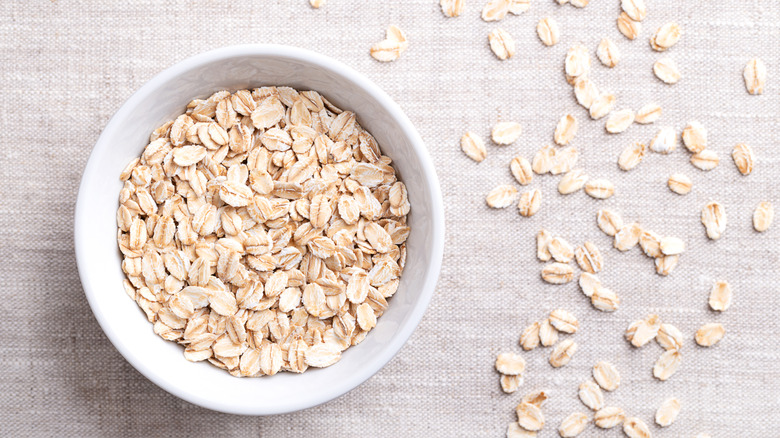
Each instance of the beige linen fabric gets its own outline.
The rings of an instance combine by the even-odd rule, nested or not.
[[[630,43],[616,29],[619,0],[595,0],[582,10],[548,0],[532,0],[530,12],[488,24],[478,18],[483,1],[468,0],[462,17],[445,19],[436,0],[329,0],[321,10],[310,9],[307,0],[155,1],[3,0],[0,4],[0,262],[0,436],[137,436],[484,437],[502,437],[522,394],[541,387],[550,391],[543,437],[558,436],[554,430],[568,413],[587,410],[577,399],[577,388],[599,359],[614,362],[624,378],[620,388],[605,399],[652,425],[655,409],[668,397],[677,396],[683,405],[678,421],[665,431],[651,425],[656,436],[770,437],[780,435],[779,317],[780,224],[761,235],[752,230],[751,214],[758,201],[773,200],[779,207],[780,7],[776,1],[650,0],[640,39]],[[344,61],[376,82],[401,105],[426,142],[442,183],[447,225],[445,258],[437,292],[419,328],[398,356],[368,382],[337,400],[306,411],[267,418],[240,417],[212,412],[186,403],[156,387],[127,364],[102,333],[85,300],[76,270],[72,236],[74,205],[81,171],[101,130],[123,101],[155,74],[188,56],[222,46],[243,43],[282,43],[308,48]],[[513,182],[507,163],[517,154],[530,158],[540,146],[550,143],[558,118],[569,111],[581,122],[573,144],[581,150],[579,165],[591,176],[609,178],[617,187],[614,198],[598,202],[579,192],[565,197],[556,193],[558,177],[536,176],[529,187],[543,190],[542,208],[536,216],[522,219],[514,209],[488,210],[483,196],[496,185]],[[533,236],[542,226],[576,244],[591,238],[605,253],[603,281],[624,299],[614,315],[594,311],[575,285],[549,286],[540,281]],[[499,352],[520,350],[516,342],[523,327],[559,306],[580,317],[579,349],[567,367],[553,370],[547,362],[550,349],[522,353],[528,362],[524,386],[513,396],[501,393],[492,363]],[[609,135],[578,106],[561,72],[566,49],[581,40],[593,54],[593,78],[601,88],[617,94],[616,109],[640,107],[654,100],[664,108],[657,125],[631,126],[625,134]],[[689,245],[676,271],[667,278],[656,276],[652,262],[637,250],[619,254],[595,225],[595,211],[606,205],[662,234],[682,237]],[[638,168],[626,174],[616,167],[617,154],[632,140],[649,141],[661,125],[679,130],[692,118],[709,127],[711,148],[720,153],[721,165],[707,174],[692,167],[682,148],[667,156],[650,153]],[[653,379],[651,368],[662,350],[654,343],[636,351],[621,337],[627,323],[653,312],[685,333],[682,369],[665,384]],[[486,161],[476,165],[459,150],[459,136],[471,129],[486,139],[496,121],[521,121],[525,132],[514,145],[500,147],[490,144]],[[398,24],[407,34],[411,45],[398,61],[382,65],[368,55],[370,45],[382,39],[387,25]],[[723,239],[709,242],[699,221],[700,208],[711,199],[725,204],[729,222]],[[770,75],[764,96],[747,95],[741,69],[754,55],[764,58]],[[676,19],[684,29],[680,43],[663,55],[652,51],[647,40],[659,26]],[[734,305],[722,315],[708,311],[707,294],[714,279],[727,279],[734,289]],[[486,35],[497,26],[509,31],[517,41],[516,57],[501,63],[490,51]],[[696,347],[692,336],[701,323],[721,321],[728,331],[722,342],[710,350]],[[757,156],[756,170],[747,178],[738,174],[729,155],[736,142],[750,143]],[[654,77],[651,64],[662,56],[672,56],[683,74],[679,84],[669,87]],[[594,51],[603,36],[615,39],[624,57],[613,71],[600,66]],[[536,37],[535,24],[546,15],[560,22],[561,42],[548,49]],[[666,177],[680,170],[694,181],[693,193],[681,198],[665,188]],[[622,431],[598,431],[591,426],[586,436],[621,437]]]

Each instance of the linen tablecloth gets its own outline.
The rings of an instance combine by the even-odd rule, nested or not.
[[[0,2],[0,261],[0,436],[127,436],[496,437],[503,436],[521,396],[534,389],[549,389],[544,437],[553,437],[561,420],[572,411],[588,411],[577,398],[577,388],[599,359],[615,363],[622,375],[621,387],[605,399],[649,423],[656,437],[692,437],[704,431],[715,437],[780,437],[779,304],[778,225],[760,235],[751,228],[752,209],[762,200],[779,202],[780,5],[772,0],[650,1],[639,39],[630,42],[616,30],[619,0],[594,0],[583,10],[549,0],[532,0],[530,11],[492,24],[480,20],[483,1],[468,0],[460,18],[445,18],[436,0],[330,0],[317,11],[304,0],[165,1],[7,0]],[[141,376],[117,353],[98,326],[83,295],[73,252],[73,207],[82,170],[100,131],[120,105],[152,76],[186,57],[217,47],[244,43],[279,43],[307,48],[341,60],[372,79],[398,102],[424,138],[441,180],[446,216],[446,246],[439,286],[423,321],[402,351],[372,379],[339,399],[302,412],[263,418],[232,416],[196,407],[165,392]],[[581,123],[573,143],[581,152],[578,168],[616,183],[616,196],[600,202],[580,192],[564,197],[556,192],[558,177],[536,176],[530,186],[543,191],[542,209],[532,218],[521,218],[515,209],[490,210],[484,195],[497,184],[514,184],[507,164],[515,155],[531,156],[549,142],[559,117],[571,112]],[[594,310],[574,283],[556,287],[541,282],[533,235],[543,227],[577,244],[592,239],[604,252],[605,269],[600,278],[624,300],[616,314]],[[523,327],[560,306],[580,317],[579,349],[569,365],[555,370],[547,362],[550,349],[522,353],[528,363],[524,385],[513,395],[502,394],[493,366],[497,353],[520,350],[516,342]],[[609,135],[578,106],[562,72],[566,50],[579,41],[586,45],[593,57],[592,76],[599,86],[617,95],[617,109],[660,103],[664,116],[654,125],[634,125],[621,135]],[[655,275],[653,263],[637,249],[619,254],[596,226],[595,212],[605,205],[661,234],[682,237],[689,247],[669,277]],[[720,155],[721,165],[708,173],[692,167],[683,147],[668,156],[650,153],[638,168],[626,174],[615,165],[619,152],[633,141],[649,141],[661,125],[680,130],[692,119],[709,128],[710,147]],[[680,328],[686,336],[681,370],[665,383],[652,378],[652,365],[662,350],[654,343],[635,350],[622,337],[628,323],[651,313]],[[488,140],[491,126],[499,121],[519,121],[525,130],[516,144],[500,147],[488,144],[488,158],[478,165],[460,152],[459,139],[469,129]],[[407,33],[410,48],[394,63],[377,63],[367,52],[392,23]],[[700,208],[713,199],[724,203],[729,220],[724,237],[709,242],[699,219]],[[765,61],[770,75],[763,96],[748,96],[741,74],[747,60],[757,56]],[[651,50],[648,39],[659,26],[675,19],[684,29],[680,43],[662,55]],[[717,278],[731,282],[735,301],[728,311],[717,315],[706,306],[710,287]],[[489,50],[487,34],[499,26],[516,38],[517,55],[501,62]],[[752,145],[757,158],[755,171],[745,178],[736,171],[729,154],[738,141]],[[726,337],[712,349],[696,347],[692,333],[705,322],[723,322]],[[680,419],[666,430],[652,424],[655,409],[671,395],[681,399]],[[678,62],[683,78],[671,87],[654,78],[652,64],[664,55]],[[602,37],[613,38],[624,56],[616,69],[605,69],[594,56]],[[548,49],[536,38],[536,22],[549,15],[561,26],[560,43]],[[676,196],[665,187],[667,177],[681,171],[693,178],[693,192]],[[604,432],[591,426],[584,436],[622,436],[618,428]]]

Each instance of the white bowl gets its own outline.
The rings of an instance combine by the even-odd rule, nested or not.
[[[438,181],[426,148],[418,133],[396,103],[371,81],[345,65],[322,55],[298,48],[272,45],[245,45],[219,49],[189,58],[157,75],[126,101],[109,122],[93,149],[83,174],[77,201],[75,219],[75,247],[79,272],[86,296],[99,324],[118,351],[141,373],[163,389],[187,401],[217,411],[249,415],[265,415],[289,412],[314,406],[338,397],[362,383],[384,366],[398,352],[417,326],[432,296],[441,266],[444,230],[442,201]],[[121,255],[116,244],[116,212],[121,184],[118,177],[125,165],[143,150],[153,129],[183,111],[188,101],[195,97],[205,97],[216,91],[258,87],[262,85],[287,85],[299,89],[317,90],[338,106],[355,112],[361,125],[375,136],[383,152],[394,160],[400,178],[407,186],[412,209],[408,219],[412,230],[407,243],[407,260],[398,291],[390,301],[389,308],[362,343],[345,351],[340,361],[331,367],[310,370],[302,374],[283,373],[264,378],[236,378],[206,362],[192,363],[184,359],[182,346],[160,339],[135,303],[124,293],[122,285]]]

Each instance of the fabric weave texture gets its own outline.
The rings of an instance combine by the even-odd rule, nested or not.
[[[522,395],[535,389],[549,389],[542,437],[554,437],[561,420],[574,411],[588,412],[577,398],[577,388],[600,359],[615,363],[623,378],[619,390],[605,394],[606,401],[649,423],[655,436],[772,437],[780,431],[780,367],[779,338],[780,223],[761,235],[751,228],[752,211],[760,201],[771,200],[780,207],[778,131],[780,108],[780,4],[774,1],[650,0],[640,38],[630,42],[616,30],[619,0],[595,0],[582,10],[548,0],[533,0],[529,12],[489,24],[479,19],[483,1],[469,0],[461,17],[444,18],[437,0],[330,0],[319,10],[312,9],[306,0],[159,1],[7,0],[0,2],[0,262],[0,436],[127,436],[502,437]],[[447,230],[443,268],[435,297],[417,331],[393,361],[369,381],[337,400],[302,412],[265,418],[231,416],[196,407],[161,390],[132,368],[111,345],[92,316],[79,281],[73,249],[73,212],[80,176],[91,149],[110,117],[131,94],[157,73],[186,57],[222,46],[248,43],[279,43],[307,48],[341,60],[376,82],[398,102],[426,141],[443,189]],[[542,189],[542,210],[531,218],[521,218],[515,209],[490,210],[484,196],[498,184],[514,184],[508,164],[516,154],[530,158],[543,145],[550,144],[557,121],[566,112],[576,116],[580,128],[572,144],[581,150],[578,168],[616,183],[616,196],[601,202],[579,192],[564,197],[556,192],[558,177],[536,176],[528,188]],[[600,278],[624,300],[616,314],[604,314],[592,308],[575,283],[562,286],[545,285],[538,274],[543,264],[535,259],[535,233],[543,227],[577,245],[590,239],[604,252],[605,268]],[[579,348],[569,365],[555,370],[548,363],[550,348],[523,353],[528,363],[523,386],[513,395],[502,394],[493,365],[497,353],[521,350],[517,344],[522,328],[560,306],[580,317]],[[610,135],[578,105],[563,75],[564,53],[578,41],[586,45],[593,59],[592,77],[600,88],[617,94],[617,109],[660,103],[664,116],[654,125],[633,125],[624,134]],[[688,247],[672,275],[661,278],[639,248],[620,254],[596,227],[596,210],[607,206],[659,233],[684,238]],[[648,142],[661,126],[673,126],[679,133],[689,120],[698,120],[709,129],[711,148],[721,156],[720,166],[707,173],[693,167],[682,145],[667,157],[650,152],[636,170],[623,173],[617,166],[617,154],[632,141]],[[686,335],[681,369],[667,383],[652,378],[652,365],[663,350],[654,343],[635,350],[622,336],[629,323],[653,312]],[[408,35],[410,47],[395,63],[378,63],[367,52],[393,23]],[[708,241],[699,218],[701,208],[712,199],[725,204],[729,224],[721,240]],[[763,96],[749,96],[745,89],[741,70],[754,55],[766,61],[769,76]],[[648,39],[658,27],[674,19],[682,25],[683,35],[677,46],[662,54],[652,51]],[[717,315],[706,306],[709,289],[718,278],[731,282],[735,301],[728,311]],[[500,26],[517,40],[517,55],[501,62],[489,50],[487,34]],[[509,147],[489,144],[490,127],[498,121],[520,121],[525,132]],[[488,158],[478,165],[460,152],[459,139],[469,129],[488,141]],[[726,328],[725,338],[711,349],[698,348],[692,339],[696,329],[706,322],[722,322]],[[671,395],[682,400],[678,421],[666,430],[652,424],[656,408]],[[757,159],[753,174],[739,175],[729,155],[739,141],[753,146]],[[651,65],[664,55],[676,59],[683,77],[671,87],[654,77]],[[594,52],[602,37],[613,38],[623,55],[617,67],[609,70],[599,63]],[[547,15],[555,18],[562,29],[559,44],[545,48],[536,36],[536,22]],[[681,171],[693,178],[693,192],[682,197],[667,190],[666,178]],[[602,431],[590,426],[583,436],[622,437],[620,429]]]

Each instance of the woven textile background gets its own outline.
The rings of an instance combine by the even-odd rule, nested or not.
[[[705,431],[716,437],[774,437],[780,426],[779,225],[760,235],[750,226],[753,207],[764,199],[779,203],[780,153],[780,4],[770,0],[647,0],[649,12],[639,39],[630,43],[615,28],[620,0],[594,0],[582,10],[548,0],[533,0],[530,12],[485,24],[478,15],[484,0],[468,0],[462,17],[445,19],[436,0],[331,0],[320,10],[311,9],[306,0],[134,0],[122,2],[95,0],[3,0],[0,7],[0,343],[0,436],[127,436],[494,437],[503,436],[523,392],[546,387],[552,396],[543,409],[548,422],[540,437],[553,437],[560,421],[571,412],[588,410],[577,400],[577,388],[599,359],[615,362],[623,377],[619,390],[606,395],[607,401],[650,423],[656,437],[690,437]],[[184,402],[156,387],[125,362],[102,333],[87,304],[77,275],[72,238],[74,204],[82,170],[101,129],[124,101],[155,74],[186,57],[217,47],[242,43],[280,43],[309,48],[349,64],[372,79],[398,102],[425,139],[442,185],[447,225],[444,262],[437,292],[419,328],[396,358],[369,381],[337,400],[303,412],[266,418],[241,417],[212,412]],[[530,158],[539,147],[550,142],[557,119],[569,111],[582,122],[573,144],[581,150],[580,168],[616,183],[616,196],[599,202],[581,192],[564,197],[556,193],[557,177],[535,177],[531,186],[544,192],[541,212],[527,220],[514,210],[488,210],[483,197],[494,185],[513,182],[507,163],[518,153]],[[614,315],[595,311],[575,285],[549,286],[540,280],[533,236],[542,226],[578,244],[590,238],[604,251],[606,269],[600,278],[623,298],[623,305]],[[582,329],[573,337],[581,346],[568,366],[554,370],[547,362],[550,349],[523,353],[528,363],[524,386],[515,395],[502,394],[493,365],[497,353],[520,350],[516,342],[523,327],[560,306],[578,315]],[[566,50],[580,40],[594,54],[592,78],[617,95],[617,108],[637,108],[654,100],[663,107],[663,118],[655,125],[635,125],[622,135],[606,135],[602,121],[591,121],[577,103],[561,72]],[[682,237],[689,247],[671,276],[656,276],[653,263],[638,250],[619,254],[595,225],[595,211],[606,205],[662,234]],[[650,153],[637,169],[626,174],[616,167],[617,154],[632,140],[648,141],[663,124],[680,130],[694,118],[709,128],[711,148],[721,155],[721,165],[710,173],[694,169],[681,148],[667,157]],[[621,336],[629,322],[655,312],[686,334],[681,370],[664,384],[652,378],[652,365],[662,350],[653,343],[637,351]],[[504,147],[489,145],[487,161],[477,164],[460,153],[459,138],[468,129],[487,138],[495,121],[521,121],[525,131],[517,143]],[[382,65],[367,54],[371,44],[382,39],[389,23],[406,30],[411,45],[398,61]],[[729,223],[723,239],[708,241],[699,220],[700,208],[711,199],[725,203]],[[753,55],[765,59],[770,76],[763,96],[748,96],[742,78],[742,68]],[[647,40],[659,26],[676,19],[685,32],[679,44],[663,55],[652,51]],[[514,35],[518,48],[515,58],[501,63],[488,49],[487,34],[498,26]],[[708,290],[715,279],[728,279],[735,293],[733,306],[721,315],[707,308]],[[738,174],[728,154],[737,142],[749,142],[758,157],[755,172],[746,178]],[[702,323],[721,321],[728,331],[723,341],[712,349],[696,347],[692,335]],[[671,395],[682,400],[681,417],[665,431],[651,423],[658,404]],[[665,85],[654,77],[651,64],[665,54],[677,60],[684,78],[675,86]],[[541,17],[554,16],[561,26],[561,43],[549,49],[538,41],[534,26]],[[624,57],[612,71],[595,60],[595,49],[602,36],[615,40]],[[693,178],[694,190],[682,198],[665,188],[666,177],[679,170]],[[584,436],[622,437],[620,430],[603,431],[590,427]]]

